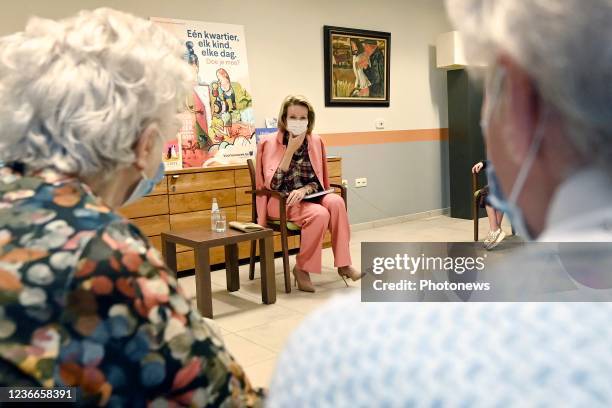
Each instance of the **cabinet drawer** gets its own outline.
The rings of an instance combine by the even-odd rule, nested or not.
[[[178,230],[184,230],[196,228],[200,228],[211,229],[211,210],[206,210],[204,211],[200,211],[176,214],[170,214],[170,229],[175,231]],[[223,208],[222,211],[225,212],[227,222],[234,221],[236,220],[236,207],[231,207],[227,208]]]
[[[191,193],[175,194],[169,195],[169,210],[170,214],[207,210],[211,210],[212,200],[215,197],[220,207],[228,207],[235,206],[235,190],[233,189],[213,190]]]
[[[289,243],[291,249],[299,248],[300,246],[300,236],[296,235],[296,236],[291,237]]]
[[[240,206],[236,206],[236,220],[242,222],[252,222],[252,206],[250,205],[244,205]]]
[[[193,250],[188,251],[180,253],[177,253],[177,270],[180,271],[192,269],[195,267],[194,254]]]
[[[167,185],[167,181],[168,177],[166,176],[157,184],[149,195],[150,196],[167,194],[168,190]]]
[[[193,250],[193,248],[188,246],[185,246],[180,244],[176,244],[176,250],[177,254],[179,253],[188,251]]]
[[[174,194],[231,188],[235,187],[234,178],[234,170],[221,170],[219,171],[206,171],[199,173],[190,173],[173,175],[169,177],[168,186],[169,194]]]
[[[332,178],[335,177],[341,177],[342,172],[341,171],[341,161],[337,160],[333,160],[335,161],[328,161],[327,166],[328,164],[328,177]]]
[[[273,239],[274,243],[274,252],[282,252],[282,247],[281,238],[280,234],[278,235],[274,235]],[[288,246],[290,250],[296,247],[295,244],[295,236],[291,236],[289,237],[288,238]]]
[[[196,268],[195,267],[195,263],[194,252],[191,248],[191,250],[185,252],[177,253],[177,270],[182,271]],[[225,256],[223,247],[214,247],[209,250],[210,265],[220,264],[225,262]]]
[[[222,263],[226,262],[225,261],[225,252],[224,247],[215,247],[210,249],[209,255],[210,259],[210,264],[212,265]]]
[[[239,259],[248,259],[250,255],[250,242],[239,243]],[[280,234],[277,233],[273,236],[274,250],[275,253],[282,253],[282,249],[281,240]],[[299,236],[292,236],[288,238],[289,250],[299,248]],[[256,248],[256,256],[259,256],[259,244],[257,241]]]
[[[144,217],[131,219],[132,222],[142,231],[144,235],[150,236],[159,235],[163,232],[170,231],[169,216],[167,215],[160,215],[158,216]]]
[[[154,247],[161,253],[161,236],[159,235],[155,235],[157,236],[152,236],[148,237],[151,244]]]
[[[242,242],[238,244],[239,248],[239,259],[249,259],[250,255],[250,242]],[[280,235],[276,235],[273,239],[275,248],[274,252],[282,252],[280,237]],[[296,241],[297,236],[292,236],[294,237],[289,237],[289,248],[292,249],[299,247],[297,239]],[[260,242],[256,241],[256,257],[260,256],[259,255],[259,243]]]
[[[250,174],[248,168],[246,169],[235,170],[235,186],[240,187],[247,186],[251,187],[251,183]]]
[[[239,244],[238,242],[239,254],[239,258],[242,259],[249,259],[250,255],[250,242],[240,242]],[[256,258],[259,254],[259,249],[256,240]]]
[[[235,196],[236,205],[241,205],[252,204],[252,196],[251,194],[247,194],[246,192],[251,190],[250,186],[246,187],[237,187],[235,190]]]
[[[275,235],[273,238],[273,242],[274,252],[282,252],[281,236],[279,235]]]
[[[168,214],[168,195],[161,195],[145,196],[138,201],[119,210],[120,214],[128,218],[146,217],[150,216]]]

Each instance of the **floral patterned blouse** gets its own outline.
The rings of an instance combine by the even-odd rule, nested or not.
[[[25,177],[9,167],[0,167],[0,385],[37,384],[47,387],[69,386],[78,387],[78,401],[82,405],[138,406],[261,406],[262,391],[252,389],[242,369],[233,359],[199,314],[182,294],[172,273],[165,267],[160,255],[137,228],[108,208],[82,183],[49,170]]]

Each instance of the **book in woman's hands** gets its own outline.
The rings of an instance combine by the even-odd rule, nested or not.
[[[306,200],[316,198],[327,194],[332,193],[335,191],[334,188],[333,188],[326,190],[307,195],[302,199]]]
[[[230,221],[232,222],[229,222],[229,226],[234,229],[244,232],[251,232],[260,231],[264,229],[264,227],[263,227],[258,224],[250,222],[249,222]]]

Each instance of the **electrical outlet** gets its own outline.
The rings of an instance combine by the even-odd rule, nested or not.
[[[342,179],[341,183],[344,187],[348,187],[348,180],[344,179]]]
[[[384,129],[385,127],[385,123],[384,119],[376,119],[375,121],[375,125],[376,129]]]
[[[355,180],[355,186],[356,188],[365,187],[367,186],[367,178],[358,178],[356,179]]]

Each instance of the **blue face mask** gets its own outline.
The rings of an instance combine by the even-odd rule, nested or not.
[[[138,200],[152,192],[152,191],[157,184],[161,182],[165,174],[165,168],[163,163],[160,163],[156,173],[153,178],[147,178],[143,171],[141,173],[141,179],[128,198],[123,205],[124,206],[133,203]]]
[[[493,164],[489,162],[486,168],[486,172],[489,190],[488,200],[491,206],[507,215],[513,228],[518,235],[528,240],[532,240],[532,236],[527,227],[521,209],[515,202],[507,200],[503,194],[499,181],[495,172]]]
[[[488,199],[491,205],[498,210],[504,212],[508,217],[517,234],[528,240],[533,240],[532,235],[527,226],[525,220],[522,210],[517,204],[518,198],[525,184],[527,177],[536,158],[544,134],[542,126],[538,126],[535,132],[534,139],[530,147],[525,160],[520,169],[512,187],[510,195],[507,200],[503,193],[492,163],[487,164],[486,171],[489,188],[489,194]],[[486,138],[490,119],[498,101],[501,88],[505,74],[505,70],[499,68],[496,72],[492,82],[491,92],[488,94],[481,123],[481,127]]]

